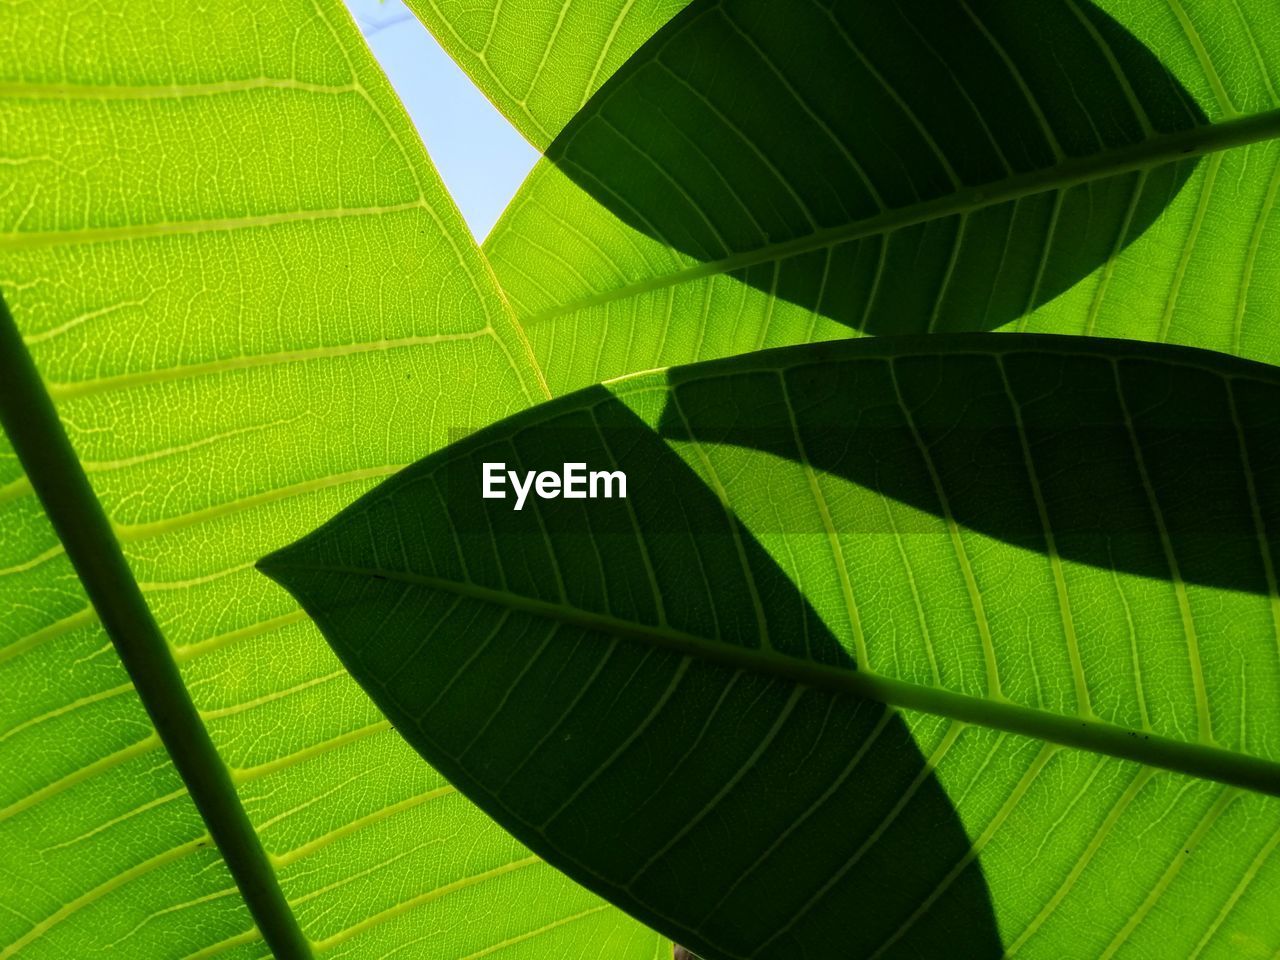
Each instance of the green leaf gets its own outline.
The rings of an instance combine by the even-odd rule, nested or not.
[[[612,381],[522,413],[420,461],[299,542],[263,560],[260,567],[298,597],[350,669],[409,740],[477,802],[554,864],[708,958],[947,956],[1272,956],[1280,946],[1280,718],[1280,613],[1274,561],[1280,527],[1279,370],[1207,352],[1088,338],[975,334],[862,340],[782,349]],[[626,499],[482,500],[482,463],[555,470],[566,461],[627,473]]]
[[[297,944],[270,932],[296,925],[320,957],[518,957],[583,955],[603,944],[610,956],[650,960],[661,940],[540,862],[419,760],[351,679],[289,596],[251,569],[254,559],[307,531],[385,476],[452,438],[545,395],[534,363],[413,130],[339,2],[193,5],[136,0],[101,7],[58,0],[0,8],[0,170],[0,282],[26,346],[6,318],[0,398],[8,423],[25,426],[24,459],[46,464],[75,454],[93,486],[74,493],[79,467],[27,478],[10,443],[0,440],[0,926],[0,957],[252,958],[299,955]],[[110,549],[80,556],[81,583],[52,524],[79,542],[119,540],[126,562],[112,562]],[[145,599],[108,638],[85,589],[109,607],[127,606],[137,586]],[[185,784],[143,707],[156,713],[166,743],[184,743]],[[209,834],[248,839],[220,855]],[[51,397],[71,445],[60,444],[50,406]],[[47,517],[32,487],[56,507]],[[227,863],[250,864],[234,878]]]
[[[1267,291],[1279,285],[1280,25],[1271,0],[1044,0],[920,0],[775,3],[770,0],[698,0],[639,51],[554,142],[484,246],[556,393],[629,372],[854,334],[1003,329],[1125,337],[1190,344],[1268,361],[1280,360]]]
[[[405,0],[407,4],[484,93],[532,145],[544,149],[598,88],[655,32],[690,2],[684,0],[569,0],[553,3],[505,3],[499,0]]]

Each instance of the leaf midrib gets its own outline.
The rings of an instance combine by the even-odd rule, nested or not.
[[[297,570],[384,579],[435,589],[579,627],[639,641],[725,667],[788,680],[816,689],[862,697],[889,705],[1010,732],[1280,797],[1280,763],[1208,744],[1181,741],[1150,732],[1129,729],[1094,719],[1056,714],[1023,706],[1004,699],[981,698],[941,688],[913,683],[862,670],[845,669],[712,640],[665,626],[642,624],[560,603],[555,603],[466,582],[401,571],[327,564],[288,562],[273,556],[259,562],[258,568],[274,578],[274,571]]]
[[[1161,166],[1174,161],[1191,159],[1280,138],[1280,108],[1153,138],[1133,145],[1068,160],[1047,168],[960,190],[937,198],[880,213],[872,217],[813,232],[800,237],[763,246],[573,300],[521,317],[521,326],[527,326],[584,309],[626,299],[706,277],[719,275],[956,215],[964,215],[1023,198]]]
[[[158,734],[215,841],[265,942],[280,960],[309,960],[313,952],[284,896],[269,859],[187,689],[169,645],[151,613],[105,513],[72,446],[38,370],[5,303],[0,296],[0,422],[17,456]]]

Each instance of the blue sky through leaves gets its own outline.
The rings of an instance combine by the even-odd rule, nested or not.
[[[399,0],[345,0],[374,53],[401,98],[440,173],[476,238],[483,240],[539,155],[535,149],[506,121]]]

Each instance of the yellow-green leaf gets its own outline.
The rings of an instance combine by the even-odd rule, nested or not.
[[[534,146],[544,149],[601,85],[657,30],[688,4],[689,0],[543,0],[508,3],[501,0],[405,0],[408,5],[485,94]]]
[[[131,0],[106,6],[60,1],[0,4],[0,285],[65,429],[161,631],[192,700],[296,923],[318,957],[458,957],[611,956],[650,960],[661,941],[539,861],[423,764],[349,677],[290,598],[251,568],[257,556],[302,534],[382,478],[453,437],[545,396],[536,367],[412,128],[339,2],[299,0],[252,5]],[[0,443],[0,953],[0,957],[260,958],[269,952],[112,646],[103,630],[10,445]],[[0,383],[7,414],[21,418],[38,405],[11,378]]]

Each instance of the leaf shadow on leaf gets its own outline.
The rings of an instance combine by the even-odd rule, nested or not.
[[[1061,559],[1105,569],[1265,595],[1272,589],[1263,551],[1280,547],[1271,531],[1280,529],[1280,460],[1274,440],[1280,425],[1280,381],[1271,367],[1196,349],[1079,337],[1002,334],[957,334],[884,339],[836,357],[826,347],[790,348],[803,361],[781,374],[767,366],[774,350],[760,355],[759,366],[716,360],[724,375],[709,375],[705,364],[695,380],[677,368],[669,376],[680,409],[668,404],[660,430],[670,440],[734,446],[809,465],[821,474],[850,482],[838,494],[845,503],[841,534],[942,534],[947,514],[959,525],[1041,555],[1054,551]],[[890,526],[880,497],[916,508]],[[862,511],[847,505],[861,497]]]
[[[972,841],[902,716],[879,703],[725,666],[644,638],[670,632],[706,643],[758,646],[763,628],[777,653],[855,669],[851,658],[783,570],[651,425],[604,387],[594,387],[481,431],[398,474],[301,541],[261,561],[260,568],[290,591],[315,620],[343,662],[405,738],[464,793],[546,860],[670,937],[707,957],[867,956],[892,941],[890,955],[998,958],[1003,949],[980,864],[966,862]],[[626,471],[627,499],[529,501],[518,513],[510,500],[481,500],[482,463],[499,462],[521,472],[580,461]],[[935,745],[946,723],[932,724]]]
[[[836,0],[829,11],[817,4],[745,0],[699,0],[668,24],[596,94],[547,150],[547,159],[625,224],[764,292],[862,332],[882,334],[999,328],[1047,303],[1101,267],[1156,221],[1195,169],[1191,159],[1055,190],[1056,182],[1026,183],[1018,200],[991,204],[982,196],[1009,180],[1038,177],[1061,162],[1134,146],[1156,135],[1185,131],[1207,122],[1191,96],[1134,35],[1086,0],[960,2],[956,0]]]

